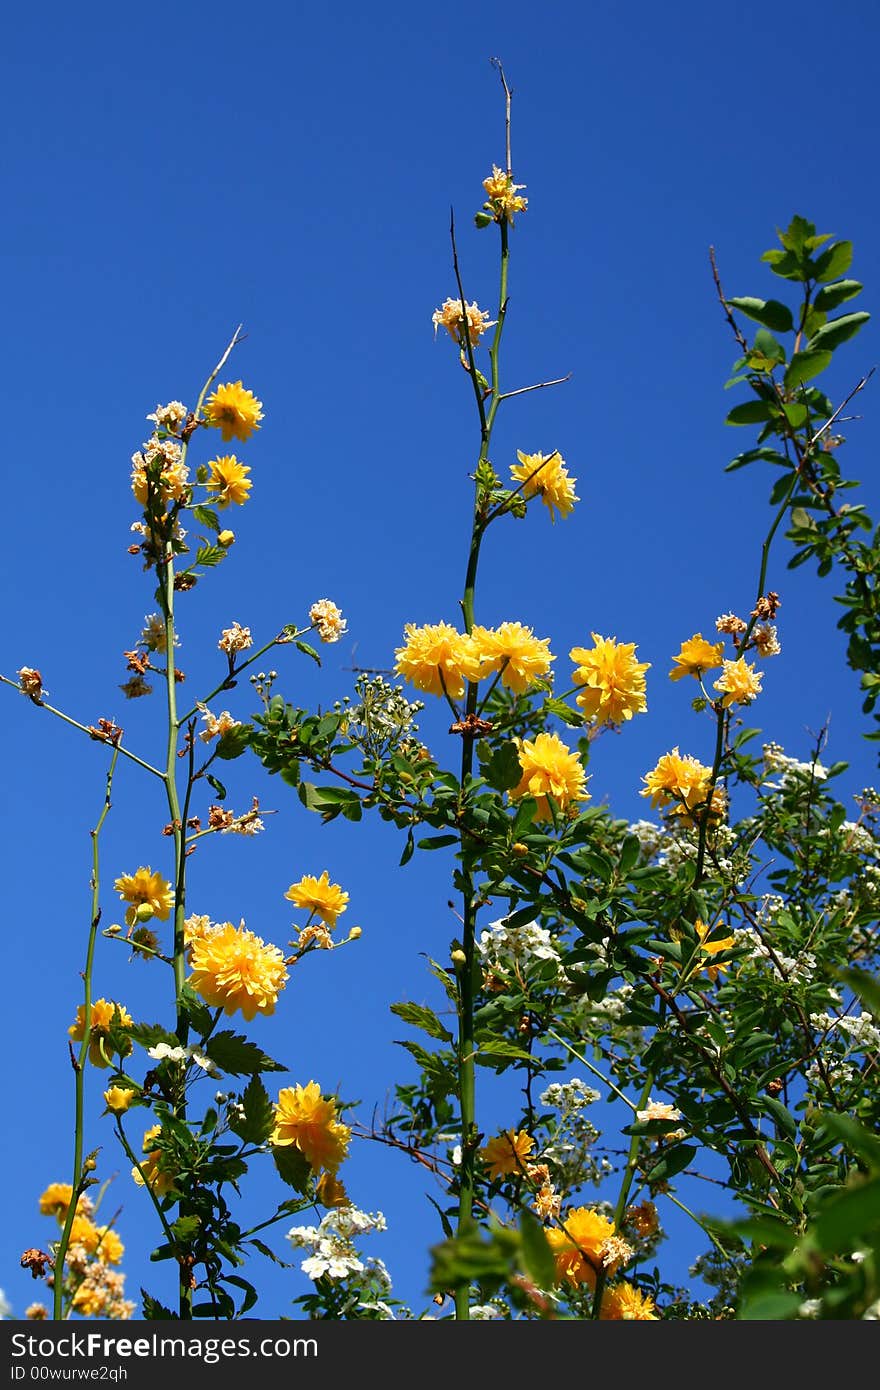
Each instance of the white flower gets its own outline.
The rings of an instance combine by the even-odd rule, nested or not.
[[[172,1046],[164,1042],[147,1049],[149,1056],[155,1060],[160,1061],[164,1060],[178,1062],[185,1062],[189,1056],[186,1048],[182,1046]]]

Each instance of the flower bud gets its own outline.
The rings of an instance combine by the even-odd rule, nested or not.
[[[151,904],[145,902],[137,904],[135,915],[137,921],[144,923],[152,919],[154,915],[154,910]]]
[[[219,545],[225,548],[229,548],[235,541],[235,534],[232,530],[226,529],[219,532],[217,538]]]

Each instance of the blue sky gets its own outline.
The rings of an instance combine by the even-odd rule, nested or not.
[[[514,89],[513,164],[531,204],[514,231],[504,381],[508,389],[572,372],[569,385],[508,403],[492,451],[502,473],[518,449],[563,452],[583,499],[571,519],[552,528],[545,513],[495,527],[484,548],[477,619],[530,622],[560,657],[595,631],[637,643],[649,672],[649,715],[596,747],[591,794],[632,819],[644,814],[639,778],[673,743],[705,757],[709,735],[664,673],[681,640],[753,600],[770,478],[755,469],[724,477],[723,466],[752,436],[722,424],[733,398],[721,390],[735,353],[708,276],[707,246],[715,244],[728,294],[772,293],[758,256],[795,211],[856,244],[853,274],[866,283],[866,309],[880,280],[876,179],[878,13],[870,4],[778,6],[487,4],[286,5],[63,6],[51,0],[7,28],[3,88],[7,213],[3,225],[5,372],[5,675],[25,664],[40,667],[52,701],[85,723],[114,716],[137,752],[160,757],[161,700],[123,701],[124,660],[154,602],[138,561],[129,557],[129,459],[158,400],[192,400],[238,321],[249,334],[231,369],[265,402],[265,425],[240,454],[254,469],[252,502],[231,521],[239,538],[228,562],[186,600],[180,659],[193,699],[220,680],[215,636],[234,619],[264,639],[328,595],[346,611],[350,631],[319,671],[287,651],[272,659],[291,699],[328,705],[352,688],[352,665],[389,666],[405,622],[455,621],[464,568],[475,442],[473,402],[449,340],[433,341],[430,314],[454,290],[448,238],[449,204],[455,205],[466,294],[491,307],[496,291],[496,237],[471,229],[484,175],[504,156],[501,93],[488,56],[501,54]],[[363,1121],[411,1074],[387,1006],[396,999],[432,1000],[424,954],[444,955],[456,927],[447,907],[449,862],[437,854],[398,872],[399,838],[384,824],[320,826],[284,788],[239,764],[230,801],[244,806],[254,791],[274,814],[262,839],[209,845],[193,866],[191,907],[284,942],[291,919],[282,892],[303,873],[327,869],[352,895],[347,919],[364,927],[359,946],[308,962],[258,1036],[292,1071],[360,1101]],[[3,817],[9,982],[2,1181],[8,1196],[0,1279],[19,1313],[36,1291],[16,1266],[21,1249],[49,1238],[35,1201],[47,1181],[68,1178],[71,1093],[65,1030],[76,1008],[88,913],[89,837],[103,795],[104,752],[6,691]],[[830,715],[831,756],[850,760],[852,790],[874,776],[829,583],[784,568],[787,543],[779,541],[769,580],[782,594],[782,655],[769,669],[753,722],[800,757]],[[421,1307],[428,1244],[438,1236],[421,1169],[366,1143],[352,1159],[350,1188],[362,1207],[385,1210],[391,1230],[372,1242],[395,1276],[397,1291]],[[122,766],[103,846],[105,880],[168,855],[159,787]],[[95,983],[147,1018],[167,1016],[163,980],[102,942]],[[145,1266],[153,1228],[123,1169],[107,1200],[129,1249],[130,1282],[162,1291],[161,1275]],[[872,386],[842,457],[875,511],[879,411]],[[826,388],[839,399],[878,358],[874,321],[836,361]],[[273,1269],[259,1274],[266,1317],[286,1313],[305,1280]],[[117,1171],[111,1136],[94,1117],[88,1143],[103,1143],[101,1174]],[[482,1075],[488,1126],[507,1119]],[[432,710],[423,729],[442,749],[445,719]],[[253,708],[246,688],[230,706],[242,718]]]

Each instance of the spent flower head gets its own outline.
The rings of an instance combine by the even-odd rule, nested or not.
[[[324,598],[313,603],[309,611],[310,624],[315,628],[321,641],[325,643],[334,643],[340,639],[347,629],[347,622],[338,606],[332,600]]]
[[[467,333],[472,346],[477,345],[483,333],[490,327],[494,326],[496,321],[489,320],[489,312],[480,310],[476,302],[463,305],[461,299],[447,298],[439,309],[435,310],[432,316],[434,326],[435,336],[439,327],[445,327],[455,342],[462,343],[462,321],[466,322]]]

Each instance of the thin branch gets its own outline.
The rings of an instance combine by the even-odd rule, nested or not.
[[[494,56],[490,61],[492,65],[498,71],[505,94],[505,140],[506,164],[508,179],[512,178],[511,139],[511,106],[512,92],[508,85],[501,60]]]
[[[709,246],[709,256],[713,278],[720,303],[733,333],[744,353],[749,351],[748,343],[735,321],[724,295],[717,266],[714,246]]]
[[[534,391],[550,387],[568,382],[572,377],[572,373],[570,372],[563,377],[546,381],[504,393],[499,396],[499,402],[507,399]]]

